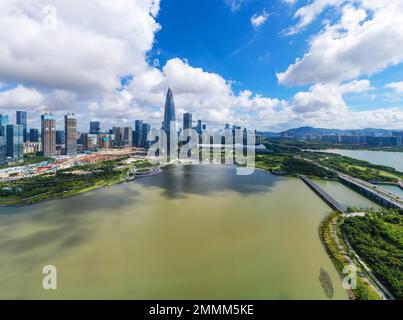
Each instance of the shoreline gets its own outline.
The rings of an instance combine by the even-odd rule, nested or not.
[[[361,269],[354,261],[346,251],[349,248],[345,241],[344,237],[338,234],[341,233],[340,226],[340,222],[341,214],[337,212],[333,212],[323,219],[318,229],[320,239],[328,256],[332,262],[339,276],[341,281],[349,274],[343,272],[346,267],[354,266],[354,269],[357,270],[357,285],[356,289],[348,289],[344,288],[346,291],[350,300],[383,300],[383,293],[378,290],[368,279],[364,272]]]
[[[26,203],[27,199],[19,199],[16,201],[9,200],[12,202],[8,204],[6,199],[5,203],[1,203],[0,199],[0,207],[4,208],[11,207],[24,207],[38,204],[43,203],[49,201],[53,201],[73,197],[102,188],[109,188],[121,184],[132,182],[139,178],[146,178],[151,176],[155,176],[155,174],[151,175],[141,175],[132,180],[128,180],[127,178],[103,185],[94,185],[84,189],[76,190],[74,192],[66,191],[67,195],[60,195],[52,197],[45,198],[41,200],[30,203]],[[156,166],[155,166],[159,171],[157,175],[161,173],[163,169],[172,165],[198,165],[205,166],[210,165],[219,166],[226,166],[237,167],[237,164],[223,164],[215,163],[211,164],[195,163],[168,163]],[[278,177],[284,177],[297,178],[298,174],[283,174],[271,172],[259,167],[255,167],[255,170],[263,172]],[[33,197],[40,197],[45,194],[41,194]]]

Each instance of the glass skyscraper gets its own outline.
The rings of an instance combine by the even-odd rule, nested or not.
[[[23,159],[24,139],[23,135],[24,131],[23,125],[7,125],[6,129],[7,133],[7,149],[6,147],[7,153],[7,157],[11,158],[13,162],[14,161],[22,161]]]
[[[30,139],[28,139],[32,142],[39,142],[39,130],[37,129],[31,128],[30,131]]]
[[[24,142],[26,142],[28,138],[27,135],[27,112],[23,111],[16,111],[16,124],[18,125],[22,125],[23,127],[23,136]]]
[[[141,120],[136,120],[135,123],[134,140],[134,145],[137,147],[141,147],[142,141],[143,134],[142,136],[143,121]]]
[[[163,130],[166,132],[167,136],[167,154],[169,157],[171,152],[170,148],[171,138],[171,134],[176,134],[176,124],[175,126],[176,121],[175,106],[174,99],[171,87],[169,87],[166,98],[164,115]],[[171,121],[173,125],[173,127],[171,127],[171,126]]]
[[[9,123],[9,119],[8,115],[1,115],[0,113],[0,136],[6,137],[6,127]]]
[[[192,129],[192,113],[184,113],[183,116],[183,130],[190,129]]]
[[[142,133],[141,146],[144,148],[148,148],[149,146],[148,135],[151,130],[151,128],[150,124],[146,123],[143,123],[142,126]]]
[[[7,141],[6,137],[7,133],[6,131],[6,127],[9,123],[9,119],[8,115],[1,115],[0,113],[0,163],[3,164],[6,162],[7,152]]]
[[[101,123],[98,121],[91,121],[90,124],[90,134],[100,134],[101,130]]]

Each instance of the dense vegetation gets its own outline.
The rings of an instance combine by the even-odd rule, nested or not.
[[[310,159],[322,165],[327,167],[360,179],[372,182],[391,183],[397,183],[399,179],[403,179],[403,173],[400,172],[390,167],[380,165],[376,165],[368,162],[355,159],[335,154],[305,152],[302,157]]]
[[[0,183],[0,190],[1,204],[16,204],[20,203],[29,204],[38,202],[47,199],[51,199],[59,197],[64,197],[87,191],[97,187],[107,186],[116,183],[124,181],[126,177],[126,170],[115,170],[116,161],[105,161],[101,162],[59,171],[52,175],[42,175],[15,181],[9,181],[5,183]],[[72,174],[73,170],[90,171],[90,174]]]
[[[335,178],[335,174],[332,172],[316,165],[314,163],[306,161],[300,158],[296,158],[294,154],[272,154],[256,155],[256,167],[268,171],[278,173],[293,175],[299,174],[304,175],[317,177],[324,178]]]
[[[364,144],[351,144],[331,143],[327,143],[315,141],[303,141],[295,139],[271,138],[267,140],[269,143],[274,144],[287,145],[287,146],[305,150],[316,150],[335,149],[358,150],[382,151],[395,152],[403,152],[403,146],[372,146]]]
[[[326,218],[322,222],[319,229],[320,236],[323,243],[327,252],[340,276],[341,279],[345,277],[345,274],[343,272],[344,268],[350,264],[346,253],[342,247],[336,241],[335,234],[333,228],[333,224],[337,225],[336,226],[336,230],[338,238],[342,239],[339,228],[339,223],[340,219],[339,214],[340,213],[334,212]],[[348,290],[349,297],[353,299],[362,300],[380,300],[380,296],[363,280],[362,276],[358,275],[357,282],[357,288],[353,290]]]
[[[403,217],[397,213],[389,211],[385,211],[382,213],[369,213],[364,217],[357,217],[346,219],[341,228],[347,238],[358,254],[368,265],[383,284],[399,299],[403,299]]]
[[[272,154],[257,156],[257,162],[259,167],[271,171],[275,170],[279,171],[283,171],[287,173],[303,174],[321,177],[331,177],[335,175],[330,173],[326,169],[321,170],[315,165],[303,160],[303,158],[328,168],[338,171],[363,180],[375,183],[397,183],[399,179],[403,179],[403,174],[393,168],[381,165],[377,165],[367,162],[335,154],[318,152],[307,152],[302,148],[309,142],[303,142],[295,140],[280,139],[265,141],[264,143],[267,148],[273,152]],[[300,159],[289,161],[286,159]],[[288,166],[285,165],[286,160]]]
[[[76,166],[66,169],[58,170],[55,174],[40,175],[19,180],[0,183],[0,205],[25,204],[30,204],[39,202],[43,200],[70,196],[88,191],[99,187],[103,187],[126,181],[129,168],[146,168],[151,166],[150,162],[143,160],[136,161],[130,165],[125,164],[126,157],[115,160],[103,161],[85,164]]]

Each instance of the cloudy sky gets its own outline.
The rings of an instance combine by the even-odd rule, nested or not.
[[[31,127],[38,126],[39,114],[52,110],[60,119],[57,126],[62,127],[62,115],[71,111],[78,115],[80,130],[87,129],[89,120],[102,120],[104,130],[113,125],[132,125],[135,119],[143,119],[157,126],[162,121],[164,97],[169,84],[173,89],[179,118],[184,111],[192,112],[211,126],[222,127],[225,122],[234,123],[251,128],[276,131],[304,125],[334,128],[353,128],[376,127],[403,129],[403,0],[207,0],[0,0],[0,113],[9,114],[13,120],[16,110],[28,110]]]

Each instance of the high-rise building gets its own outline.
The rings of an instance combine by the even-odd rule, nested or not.
[[[22,161],[23,159],[24,143],[23,138],[24,140],[23,133],[23,125],[7,125],[6,129],[7,133],[7,148],[6,146],[7,153],[7,157],[11,158],[13,162],[14,161]]]
[[[192,129],[192,113],[184,113],[183,116],[183,130],[190,129]]]
[[[0,113],[0,162],[1,164],[5,164],[6,163],[7,151],[6,129],[6,127],[9,123],[9,119],[8,115],[1,115]]]
[[[6,142],[5,137],[0,135],[0,164],[2,164],[2,165],[6,163]]]
[[[65,116],[65,149],[66,155],[73,155],[77,154],[77,119],[75,115],[73,114],[68,114],[66,115]]]
[[[9,123],[9,119],[8,115],[1,115],[0,113],[0,136],[3,136],[5,140],[4,140],[6,144],[6,127]]]
[[[202,133],[202,121],[200,120],[198,120],[196,130],[199,135],[203,134]]]
[[[23,111],[16,111],[16,124],[18,125],[22,125],[23,127],[23,136],[24,142],[26,142],[28,138],[27,135],[27,112]]]
[[[170,156],[171,152],[170,148],[171,138],[172,140],[171,134],[176,136],[176,116],[174,99],[171,87],[169,87],[166,98],[164,114],[163,130],[166,132],[167,138],[167,155]],[[173,125],[171,128],[171,124]]]
[[[136,120],[135,123],[134,140],[134,145],[137,147],[141,147],[142,133],[143,121],[141,120]]]
[[[125,146],[132,147],[133,147],[133,131],[132,127],[125,127],[124,130],[123,138],[124,142],[123,142]]]
[[[64,145],[65,143],[65,131],[60,130],[56,130],[56,145]]]
[[[112,133],[114,136],[114,146],[119,147],[120,147],[123,145],[124,139],[123,141],[124,135],[124,128],[122,127],[114,127],[113,126]]]
[[[41,116],[41,136],[43,152],[44,156],[50,157],[56,154],[56,122],[55,117],[51,114],[45,114]]]
[[[84,140],[84,149],[88,151],[93,151],[97,149],[98,145],[98,135],[90,134],[83,134],[85,135]]]
[[[30,142],[39,142],[39,130],[37,129],[31,128],[30,131],[29,138]]]
[[[101,149],[109,149],[110,147],[111,135],[107,134],[101,134],[97,135],[97,147]]]
[[[90,134],[100,134],[101,130],[101,123],[98,121],[91,121],[90,124]]]
[[[148,135],[151,130],[151,128],[150,124],[146,123],[143,123],[142,128],[142,133],[141,146],[144,148],[148,148],[149,146]]]

